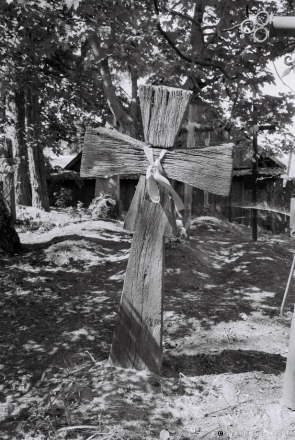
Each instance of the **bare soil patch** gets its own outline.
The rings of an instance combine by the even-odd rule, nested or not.
[[[164,339],[163,373],[161,377],[151,373],[115,368],[108,365],[107,360],[119,304],[132,236],[122,229],[122,222],[106,221],[93,221],[89,218],[69,219],[65,211],[55,210],[49,214],[32,211],[24,213],[38,223],[35,229],[19,224],[18,229],[24,248],[23,254],[1,260],[0,265],[0,347],[0,438],[4,440],[19,439],[161,439],[292,439],[295,435],[295,414],[280,405],[288,345],[290,324],[279,319],[279,311],[295,248],[294,242],[286,236],[263,235],[256,244],[252,242],[248,228],[220,221],[209,216],[194,219],[191,240],[179,242],[169,240],[166,244]],[[292,311],[292,290],[285,310]]]

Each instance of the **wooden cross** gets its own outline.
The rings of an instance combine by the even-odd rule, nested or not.
[[[141,176],[124,225],[125,228],[134,232],[121,300],[117,325],[115,330],[109,359],[112,364],[125,368],[146,369],[159,374],[161,370],[162,358],[163,296],[164,246],[165,234],[178,231],[174,215],[174,205],[169,192],[164,186],[159,185],[160,203],[155,203],[151,200],[147,191],[147,179]],[[149,145],[118,132],[114,129],[99,128],[86,131],[82,156],[81,177],[105,177],[111,175],[145,174],[150,164],[144,151]],[[163,175],[213,193],[225,196],[229,195],[233,165],[232,152],[232,144],[199,149],[178,149],[171,151],[167,150],[161,161]],[[153,148],[154,161],[158,157],[161,150]]]

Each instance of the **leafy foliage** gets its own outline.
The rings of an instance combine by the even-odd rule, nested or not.
[[[232,139],[236,137],[235,130],[244,126],[245,136],[251,135],[251,105],[253,92],[259,102],[259,124],[266,122],[284,127],[291,123],[294,110],[290,95],[283,95],[278,98],[263,96],[262,89],[265,84],[273,82],[274,78],[267,66],[268,62],[295,49],[295,38],[274,37],[267,43],[256,43],[240,32],[239,25],[249,14],[254,14],[263,9],[280,14],[290,14],[292,10],[289,1],[278,2],[249,0],[247,4],[225,0],[202,0],[173,2],[169,0],[144,0],[140,2],[132,0],[67,0],[63,3],[49,0],[29,1],[14,0],[1,4],[0,35],[0,68],[3,74],[8,75],[10,83],[20,87],[32,81],[38,89],[41,110],[42,142],[57,149],[61,139],[76,143],[82,138],[87,125],[105,124],[114,115],[122,130],[137,135],[128,126],[135,126],[139,111],[136,102],[136,85],[138,80],[192,88],[200,102],[210,103],[218,113],[218,118],[227,120],[232,127]],[[130,76],[134,81],[132,96],[127,96],[121,81]]]
[[[73,197],[72,190],[68,188],[60,188],[60,190],[54,193],[55,201],[55,205],[59,208],[65,208],[70,205],[71,201],[72,203]]]
[[[116,205],[116,200],[112,199],[113,198],[109,195],[105,194],[100,194],[98,197],[94,198],[89,207],[90,212],[91,211],[93,219],[94,218],[106,218],[110,216]]]

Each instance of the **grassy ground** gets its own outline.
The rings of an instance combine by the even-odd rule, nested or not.
[[[223,222],[211,217],[202,217],[194,220],[191,241],[167,242],[166,251],[164,318],[164,355],[162,376],[111,367],[107,363],[132,237],[122,229],[122,223],[111,221],[93,221],[88,217],[72,219],[64,210],[53,210],[50,214],[27,208],[22,215],[23,221],[18,230],[25,253],[0,261],[0,347],[0,438],[4,440],[21,439],[29,440],[54,439],[201,439],[292,439],[295,435],[295,413],[280,405],[288,345],[290,324],[281,320],[278,315],[295,248],[294,242],[286,236],[262,236],[257,243],[252,243],[249,228]],[[292,288],[286,309],[292,311]]]

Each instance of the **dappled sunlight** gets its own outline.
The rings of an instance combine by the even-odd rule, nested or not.
[[[41,426],[40,432],[56,420],[59,428],[80,425],[93,425],[102,439],[111,430],[110,438],[116,438],[116,432],[124,426],[125,434],[140,433],[139,438],[146,438],[146,430],[154,427],[154,438],[159,438],[160,431],[167,428],[171,432],[197,434],[196,417],[208,424],[208,433],[213,422],[210,414],[242,402],[246,394],[257,396],[257,388],[263,381],[267,396],[280,394],[280,379],[285,367],[289,330],[289,325],[279,320],[278,311],[292,261],[291,244],[286,245],[261,242],[254,244],[247,240],[249,232],[221,221],[206,217],[193,221],[192,240],[166,246],[166,264],[164,288],[164,326],[163,343],[164,359],[162,376],[144,371],[117,368],[107,363],[113,337],[130,248],[131,236],[117,230],[111,231],[109,222],[106,230],[95,231],[90,221],[83,234],[59,235],[58,241],[50,243],[41,237],[39,247],[14,258],[1,262],[2,291],[0,300],[1,328],[4,336],[0,343],[0,375],[6,379],[0,387],[4,396],[3,411],[0,403],[2,432],[8,425],[21,432]],[[138,316],[130,317],[132,321],[131,342],[136,340],[138,329]],[[293,306],[291,294],[287,302],[287,309]],[[95,434],[85,431],[81,438]],[[72,437],[76,439],[78,432],[73,430]]]
[[[257,291],[255,292],[261,291],[261,289],[257,287],[253,286],[252,285],[251,287],[247,289],[251,289],[253,291]]]
[[[265,256],[263,257],[256,257],[256,260],[267,260],[274,261],[274,258],[269,257]]]
[[[165,273],[172,275],[177,275],[181,273],[181,269],[179,268],[172,269],[170,268],[166,268],[165,271]]]
[[[240,251],[236,252],[234,249],[233,254],[233,256],[236,257],[243,257],[241,256],[245,255],[246,251]]]
[[[60,335],[71,342],[75,342],[79,340],[80,339],[87,339],[91,341],[94,341],[97,334],[97,332],[89,328],[80,328],[71,332],[65,331]]]
[[[21,368],[32,370],[36,370],[36,374],[28,382],[28,388],[32,387],[35,382],[40,379],[44,371],[53,361],[64,357],[69,351],[73,356],[88,349],[98,359],[107,358],[112,338],[121,289],[118,280],[116,289],[103,287],[112,273],[106,271],[106,265],[109,264],[109,271],[117,273],[125,273],[131,239],[123,241],[109,240],[105,237],[103,241],[95,236],[90,239],[82,236],[63,237],[60,229],[61,235],[56,243],[42,242],[42,235],[39,244],[43,246],[6,261],[5,278],[1,277],[2,282],[7,279],[1,290],[1,326],[5,331],[10,342],[7,349],[0,351],[0,364],[4,366],[1,372],[7,377],[1,391],[6,395],[21,396],[21,386],[15,384]],[[3,302],[5,297],[5,308]]]
[[[28,351],[41,352],[45,352],[46,350],[46,349],[43,344],[43,346],[37,343],[36,341],[32,340],[28,340],[23,346],[24,350]]]
[[[196,275],[200,276],[200,277],[205,279],[210,277],[211,276],[206,273],[203,273],[196,270],[197,269],[192,269],[192,272]]]
[[[271,291],[267,291],[259,290],[259,294],[258,291],[250,288],[251,289],[244,290],[243,294],[247,297],[247,296],[253,298],[260,301],[260,302],[266,297],[273,297],[277,294],[276,293]]]
[[[128,260],[129,256],[129,254],[120,255],[116,254],[118,255],[112,255],[105,261],[112,262],[118,262]]]
[[[119,273],[114,274],[108,278],[110,279],[108,280],[117,281],[122,281],[124,280],[126,271],[122,270],[122,271],[117,272]]]
[[[96,290],[98,291],[92,291],[91,293],[96,295],[87,299],[87,301],[90,305],[91,303],[91,307],[94,307],[98,304],[103,303],[108,300],[109,300],[109,296],[106,295],[106,290],[100,291]],[[83,308],[85,307],[84,305]]]
[[[249,274],[249,271],[245,269],[247,269],[247,266],[243,265],[239,265],[241,266],[238,266],[232,269],[235,272],[242,272],[246,274]]]
[[[221,245],[228,245],[229,242],[228,241],[224,241],[214,240],[214,243]]]

